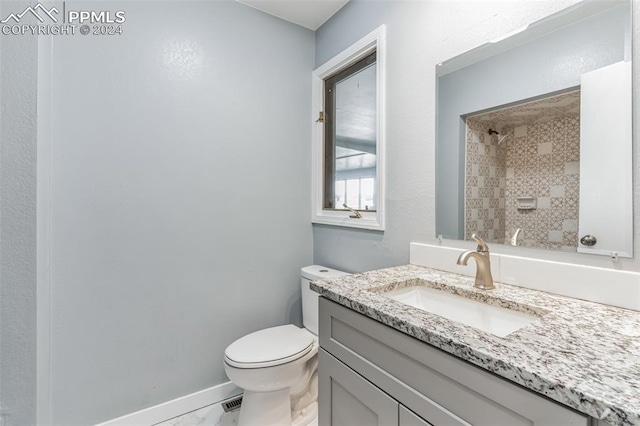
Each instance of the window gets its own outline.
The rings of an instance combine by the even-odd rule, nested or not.
[[[314,136],[313,222],[377,230],[384,230],[384,149],[384,84],[384,25],[368,35],[315,71],[313,88],[315,119]],[[360,217],[354,213],[357,209]]]
[[[360,182],[364,177],[374,183],[376,170],[376,51],[346,68],[324,80],[324,186],[323,209],[342,209],[344,204],[353,209],[359,210],[376,211],[373,196],[368,204],[360,202]],[[338,182],[346,182],[349,190],[346,198],[338,199]]]

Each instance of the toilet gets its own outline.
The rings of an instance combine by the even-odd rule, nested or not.
[[[301,426],[317,424],[317,370],[318,334],[318,295],[309,288],[310,281],[335,278],[349,274],[317,265],[301,268],[302,313],[304,329],[291,324],[259,330],[238,339],[225,349],[224,368],[230,380],[244,391],[238,422],[238,426]]]

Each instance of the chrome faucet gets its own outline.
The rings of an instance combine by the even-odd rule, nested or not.
[[[477,247],[476,251],[466,251],[461,253],[457,261],[457,264],[466,266],[469,258],[474,258],[476,262],[477,268],[474,287],[485,290],[495,289],[491,272],[490,258],[489,249],[485,242],[475,234],[472,234],[472,238],[477,243]]]

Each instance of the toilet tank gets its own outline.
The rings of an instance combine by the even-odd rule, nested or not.
[[[312,265],[301,268],[301,285],[302,303],[303,321],[304,327],[314,334],[318,335],[318,323],[319,313],[318,309],[319,299],[319,294],[310,289],[309,285],[311,281],[337,278],[349,274],[345,272],[317,265]]]

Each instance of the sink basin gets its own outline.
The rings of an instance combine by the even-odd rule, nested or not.
[[[501,337],[504,337],[539,319],[533,315],[505,308],[494,306],[442,291],[424,286],[411,286],[380,294],[386,297],[411,306]]]

